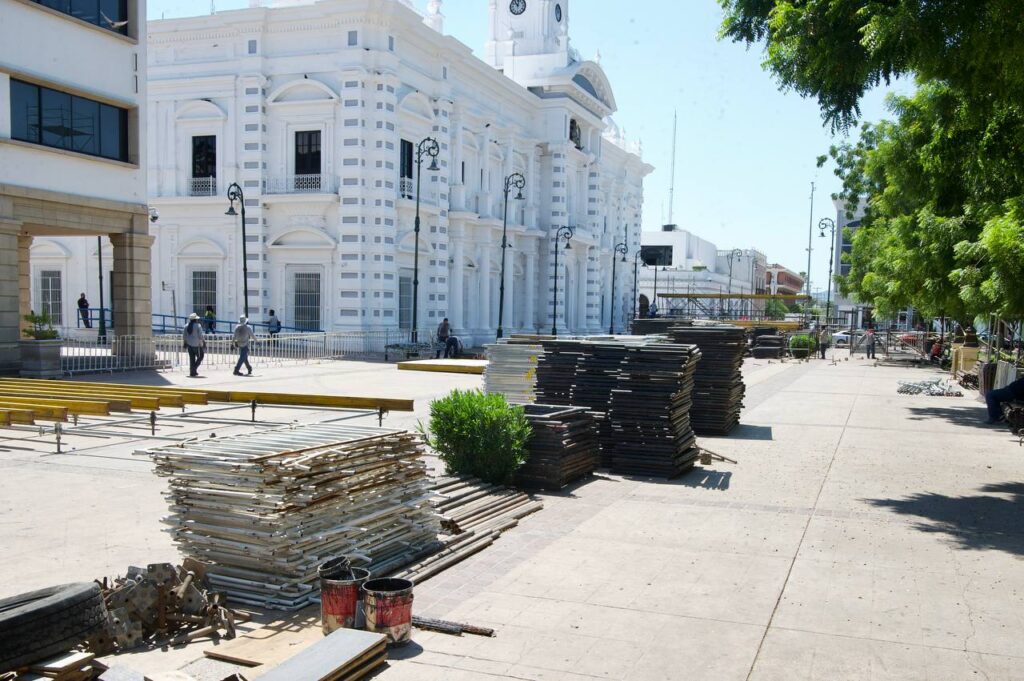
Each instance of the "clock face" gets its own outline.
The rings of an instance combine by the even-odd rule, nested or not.
[[[526,0],[511,0],[510,7],[510,12],[514,15],[518,16],[523,14],[526,10],[527,6]]]
[[[555,8],[555,17],[557,22],[561,22],[563,17],[562,7],[558,3]]]

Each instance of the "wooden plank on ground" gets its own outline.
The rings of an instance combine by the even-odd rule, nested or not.
[[[370,659],[379,658],[378,664],[383,663],[385,657],[379,657],[379,652],[386,650],[386,637],[381,634],[349,629],[340,629],[321,639],[301,652],[257,677],[260,681],[293,681],[300,679],[307,681],[332,681],[346,678],[351,676],[350,672],[360,668]]]
[[[133,409],[148,410],[159,410],[161,405],[161,399],[156,397],[135,395],[127,392],[120,395],[115,395],[110,392],[97,392],[86,390],[69,389],[60,387],[50,388],[30,386],[10,386],[0,383],[0,395],[25,396],[36,396],[75,399],[90,399],[110,402],[112,409],[117,410],[117,406],[124,406],[128,412]]]
[[[395,412],[414,412],[414,401],[401,399],[308,394],[298,394],[263,392],[231,391],[227,401],[247,403],[255,399],[259,404],[290,406],[308,406],[313,407],[365,409],[375,410],[380,409]]]
[[[439,359],[437,360],[425,360],[398,362],[397,366],[398,370],[460,374],[484,375],[488,362],[483,360]]]
[[[0,396],[0,408],[12,411],[25,411],[29,413],[36,419],[43,420],[64,421],[68,421],[68,409],[64,407],[51,406],[18,404],[6,402]]]
[[[63,653],[39,662],[35,663],[30,666],[30,671],[46,674],[49,673],[59,673],[70,670],[77,670],[84,666],[93,660],[95,656],[93,653],[77,652],[71,652]]]
[[[52,407],[62,407],[67,409],[69,413],[83,415],[109,415],[112,409],[110,404],[105,401],[77,399],[42,398],[36,397],[23,397],[4,395],[0,395],[0,402],[18,406],[27,406],[32,409],[36,405]]]
[[[0,378],[0,384],[53,386],[80,389],[89,389],[113,391],[116,397],[119,391],[124,391],[136,394],[157,397],[164,397],[169,396],[180,399],[187,404],[209,404],[206,391],[169,386],[165,387],[131,384],[107,383],[87,381],[66,381],[42,379]],[[180,404],[168,404],[164,406],[180,406]]]
[[[0,406],[0,421],[3,425],[20,424],[34,425],[35,421],[35,414],[33,410],[27,409],[5,408]]]
[[[148,400],[151,404],[145,405],[140,402],[137,408],[158,408],[157,403],[161,406],[180,407],[185,403],[183,396],[172,392],[159,393],[143,390],[138,390],[133,386],[125,386],[122,390],[110,388],[89,386],[84,384],[72,385],[65,384],[50,386],[37,381],[33,383],[21,383],[0,379],[0,390],[31,390],[35,392],[47,392],[57,395],[73,395],[94,396],[98,399],[129,399]]]
[[[304,616],[300,619],[292,618],[273,623],[256,630],[244,634],[204,651],[204,655],[211,658],[245,666],[275,666],[320,640],[324,638],[318,618]]]
[[[56,395],[37,392],[5,389],[0,388],[0,398],[36,400],[41,404],[45,404],[44,400],[51,402],[63,402],[70,408],[74,409],[74,405],[78,405],[85,409],[91,408],[100,409],[106,409],[107,414],[111,411],[120,412],[131,412],[131,401],[122,399],[116,400],[94,397],[87,397],[68,395]]]

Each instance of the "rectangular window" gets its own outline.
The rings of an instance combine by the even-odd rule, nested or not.
[[[348,46],[358,46],[358,31],[352,31],[348,31],[347,40]]]
[[[295,133],[295,154],[294,175],[321,175],[321,132],[317,131],[299,131]]]
[[[395,50],[395,39],[393,36],[389,36],[388,39],[388,50],[394,52]]]
[[[123,35],[127,35],[128,14],[127,0],[35,0],[39,4],[69,15],[86,22]]]
[[[248,54],[253,55],[257,53],[257,40],[248,40],[247,46],[248,50]]]
[[[414,147],[412,142],[404,139],[401,140],[400,171],[400,177],[411,179],[415,176],[413,174],[414,158]]]
[[[294,326],[300,330],[316,331],[321,329],[321,276],[319,272],[293,272],[293,304]]]
[[[12,139],[119,160],[127,160],[127,111],[89,99],[12,79],[11,84]]]
[[[216,158],[216,135],[192,136],[192,178],[215,178],[217,165]]]
[[[217,271],[197,270],[191,273],[192,287],[192,311],[202,316],[208,306],[216,312],[217,300]]]
[[[62,272],[58,270],[41,270],[40,275],[40,311],[44,314],[48,314],[54,327],[63,325],[62,294]]]

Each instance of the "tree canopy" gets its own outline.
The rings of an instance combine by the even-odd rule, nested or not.
[[[825,122],[835,131],[849,131],[860,116],[860,102],[867,90],[898,77],[915,77],[918,86],[914,96],[889,98],[893,120],[860,126],[858,138],[834,146],[829,153],[844,184],[840,196],[850,207],[866,201],[866,214],[853,238],[850,273],[839,282],[844,291],[872,304],[885,316],[911,304],[927,315],[971,316],[988,311],[1015,318],[1024,317],[1024,34],[1024,13],[1016,0],[718,0],[725,11],[722,36],[748,45],[765,42],[765,66],[784,87],[817,99]]]

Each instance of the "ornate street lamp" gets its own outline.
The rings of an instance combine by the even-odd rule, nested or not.
[[[233,217],[238,215],[234,208],[235,200],[239,202],[241,210],[242,238],[243,264],[242,262],[243,278],[244,313],[247,318],[249,315],[249,309],[247,255],[246,223],[244,194],[242,189],[237,183],[233,183],[228,187],[227,194],[231,205],[225,214]]]
[[[743,256],[742,250],[738,249],[733,249],[729,255],[729,279],[728,286],[729,308],[729,313],[731,318],[733,307],[733,301],[731,297],[732,293],[733,269],[735,259]]]
[[[830,249],[830,259],[828,281],[827,299],[825,319],[825,324],[827,324],[830,317],[831,296],[835,249],[835,237],[836,225],[835,221],[830,218],[826,217],[819,222],[820,237],[826,237],[826,230],[830,231],[831,240],[832,245]]]
[[[414,343],[418,342],[418,288],[419,284],[418,273],[419,238],[421,229],[420,208],[420,202],[422,167],[424,156],[428,156],[432,159],[427,171],[436,172],[440,170],[437,164],[437,158],[440,152],[440,146],[435,139],[428,137],[421,141],[417,146],[415,159],[417,168],[416,201],[416,208],[414,228],[415,237],[414,254],[413,298],[412,303],[412,324],[411,341]]]
[[[519,173],[514,173],[505,178],[504,187],[504,212],[501,251],[501,270],[499,304],[499,315],[497,333],[497,339],[503,338],[503,318],[505,295],[505,284],[506,250],[508,245],[507,234],[509,194],[514,187],[517,191],[516,200],[525,200],[522,191],[526,184],[524,176]]]
[[[557,228],[554,246],[554,286],[553,309],[553,317],[552,336],[557,336],[558,284],[559,273],[558,264],[558,258],[561,240],[565,239],[565,250],[571,250],[571,246],[570,242],[574,235],[573,227],[565,226]]]
[[[617,262],[616,255],[621,254],[623,263],[627,263],[626,256],[628,253],[628,246],[624,243],[620,243],[613,246],[612,259],[612,263],[613,267],[612,274],[611,292],[610,299],[611,303],[610,316],[609,335],[614,335],[615,294],[616,274],[616,264]]]

